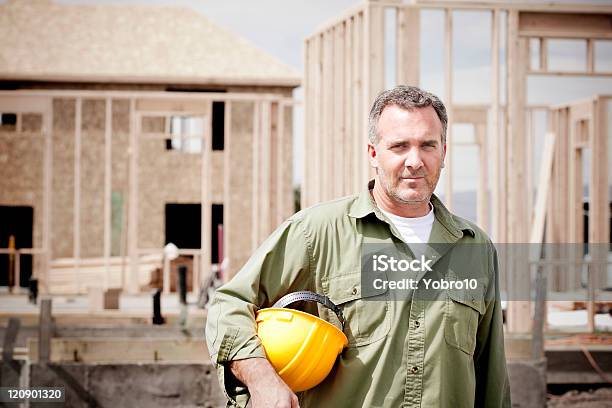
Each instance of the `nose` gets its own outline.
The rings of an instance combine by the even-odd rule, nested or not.
[[[418,170],[423,166],[423,162],[418,148],[412,148],[407,151],[404,163],[404,166],[412,170]]]

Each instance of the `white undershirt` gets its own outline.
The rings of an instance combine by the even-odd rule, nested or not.
[[[430,209],[429,213],[421,217],[408,218],[395,215],[381,209],[381,210],[397,229],[406,244],[413,244],[427,243],[429,239],[435,218],[433,207],[430,202]]]

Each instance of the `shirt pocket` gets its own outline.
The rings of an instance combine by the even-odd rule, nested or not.
[[[469,355],[473,355],[475,350],[477,333],[480,316],[484,314],[485,309],[483,288],[479,287],[477,289],[469,290],[447,290],[446,295],[444,333],[447,344],[464,352]]]
[[[344,328],[344,332],[348,340],[348,347],[357,347],[367,345],[385,338],[390,330],[390,323],[388,289],[368,290],[367,296],[362,295],[361,280],[361,272],[332,277],[327,280],[327,296],[341,309],[346,322]],[[332,315],[335,313],[328,310]]]

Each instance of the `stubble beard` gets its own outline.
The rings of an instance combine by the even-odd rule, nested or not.
[[[414,206],[429,202],[440,176],[442,168],[440,167],[437,171],[435,179],[430,183],[426,176],[424,176],[428,191],[424,192],[424,196],[420,198],[412,198],[402,197],[400,183],[402,182],[398,178],[395,185],[390,185],[390,184],[383,169],[379,167],[377,170],[378,179],[387,195],[394,201],[399,204]]]

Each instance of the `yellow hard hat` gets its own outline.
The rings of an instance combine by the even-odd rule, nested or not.
[[[284,308],[290,304],[300,301],[314,301],[320,303],[334,311],[343,327],[344,319],[340,308],[325,296],[316,293],[305,291],[291,293],[283,297],[271,307],[259,310],[256,317],[258,338],[260,338],[268,359],[284,382],[295,392],[299,392],[315,387],[329,374],[337,357],[347,345],[348,341],[343,331],[332,324],[314,315],[297,310]]]

